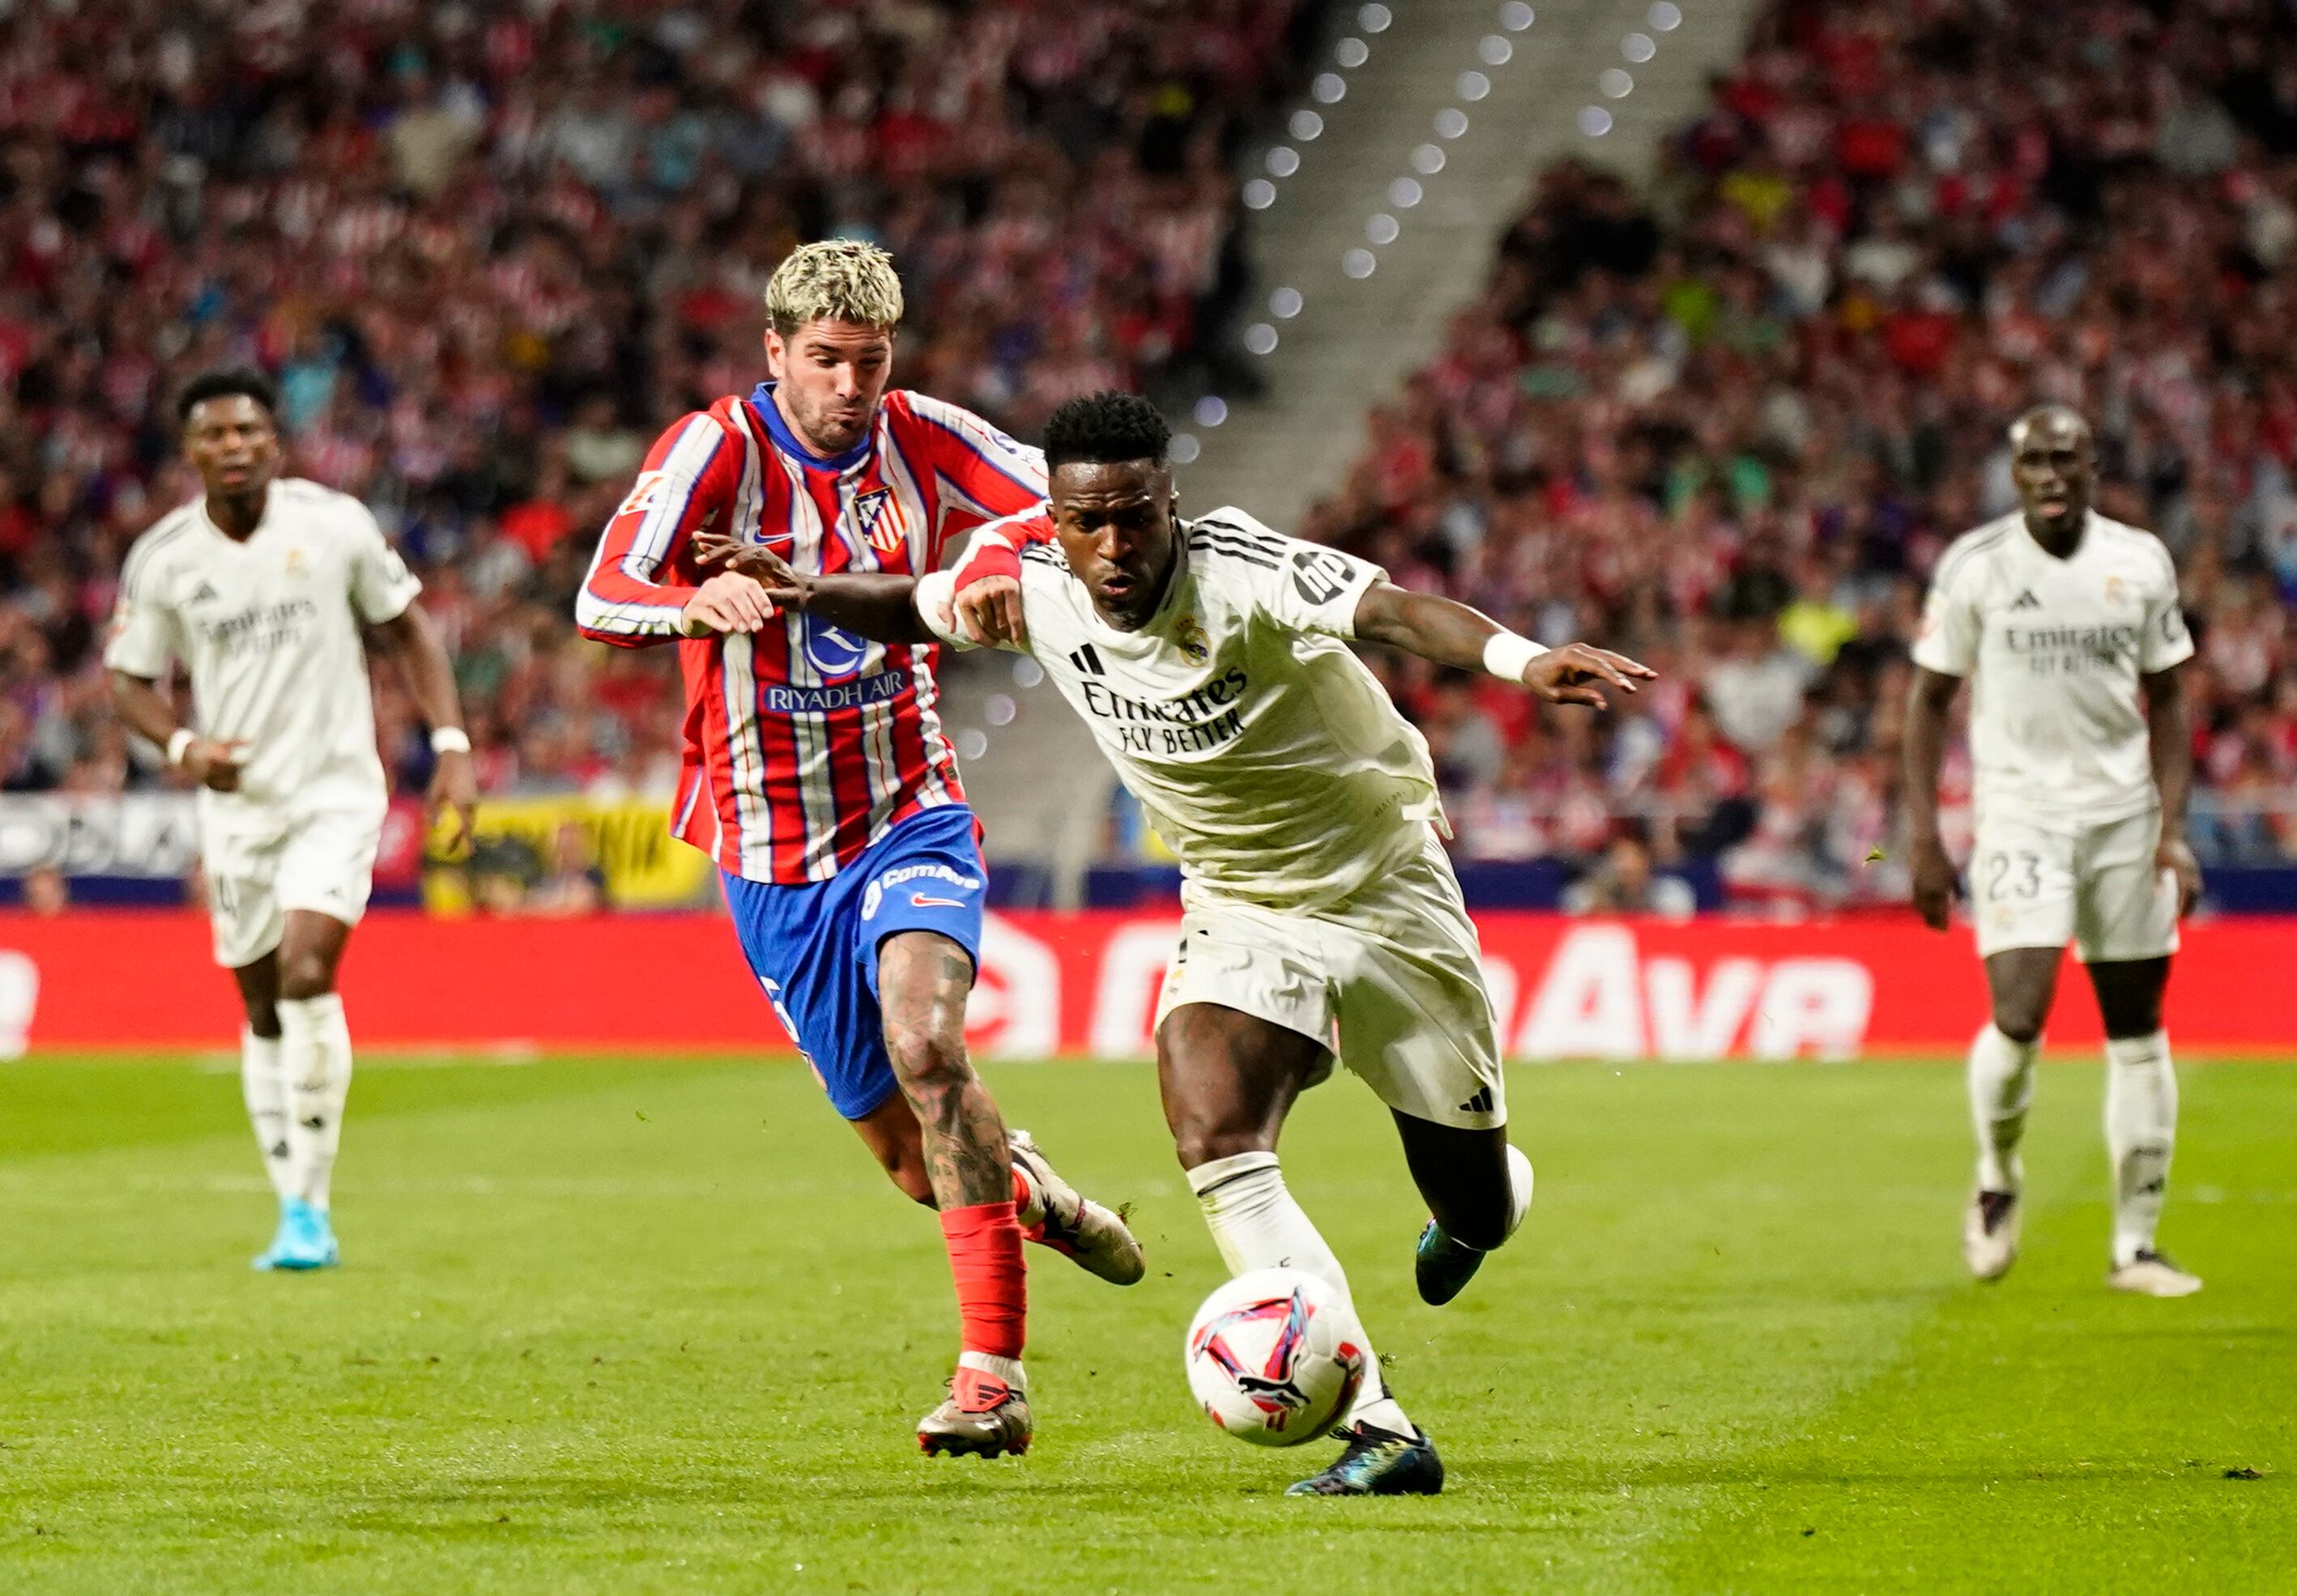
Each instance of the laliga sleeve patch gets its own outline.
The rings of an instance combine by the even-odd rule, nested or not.
[[[616,518],[633,514],[642,514],[650,510],[657,501],[668,473],[659,468],[641,472],[636,479],[632,488],[617,510]]]

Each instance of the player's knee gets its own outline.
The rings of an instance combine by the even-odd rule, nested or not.
[[[281,953],[278,968],[279,999],[292,1001],[324,996],[334,988],[334,972],[332,963],[324,952],[316,949]]]
[[[1992,1018],[1995,1027],[2013,1042],[2023,1046],[2036,1041],[2040,1035],[2046,1014],[2042,1004],[2014,998],[1995,1001]]]
[[[1173,1125],[1174,1150],[1180,1165],[1184,1172],[1220,1159],[1247,1153],[1271,1150],[1269,1141],[1260,1128],[1237,1128],[1219,1125],[1207,1121],[1182,1121]]]
[[[2102,999],[2100,1004],[2103,1024],[2109,1040],[2128,1040],[2150,1036],[2162,1028],[2162,1004],[2159,994],[2149,997],[2126,997],[2109,1001]]]
[[[927,1026],[888,1023],[884,1035],[888,1055],[904,1090],[912,1098],[962,1087],[973,1075],[961,1036]]]

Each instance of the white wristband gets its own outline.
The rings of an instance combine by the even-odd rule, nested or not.
[[[166,761],[172,766],[180,765],[190,745],[196,740],[196,734],[189,728],[179,728],[172,734],[166,745]]]
[[[466,732],[462,728],[455,727],[439,727],[431,733],[431,746],[434,754],[442,755],[452,753],[466,754],[472,752],[472,744]]]
[[[1544,646],[1503,629],[1486,640],[1482,657],[1483,668],[1492,675],[1517,684],[1521,684],[1524,670],[1532,660],[1548,651]]]

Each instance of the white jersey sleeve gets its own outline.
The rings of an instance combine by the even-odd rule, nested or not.
[[[1033,511],[1001,518],[976,528],[961,550],[954,551],[945,565],[919,578],[913,593],[912,603],[922,622],[943,642],[961,651],[971,651],[984,646],[957,628],[954,617],[956,573],[975,553],[987,546],[1011,547],[1011,540],[1000,530],[1033,518],[1037,513]],[[1028,653],[1027,647],[1000,642],[992,646],[1006,652]]]
[[[1939,559],[1925,602],[1911,656],[1914,663],[1925,670],[1958,678],[1969,676],[1977,666],[1980,630],[1979,609],[1968,579],[1980,569],[1977,562],[1970,557],[1970,539],[1958,539]]]
[[[179,619],[167,599],[166,583],[155,576],[153,569],[161,558],[159,551],[177,530],[177,517],[169,517],[142,535],[128,555],[117,596],[103,655],[105,668],[147,680],[161,679],[185,652]]]
[[[422,584],[389,541],[371,512],[356,499],[343,499],[344,518],[352,540],[350,586],[351,603],[363,621],[372,625],[389,621],[402,614],[422,590]]]
[[[1325,546],[1279,534],[1241,510],[1225,506],[1187,524],[1190,549],[1231,556],[1223,569],[1246,573],[1255,608],[1284,630],[1354,639],[1355,613],[1366,590],[1387,577],[1383,568]]]
[[[2167,549],[2155,541],[2161,568],[2159,589],[2149,594],[2145,620],[2138,651],[2138,669],[2142,674],[2151,675],[2167,670],[2192,657],[2196,650],[2183,617],[2181,597],[2173,564]]]

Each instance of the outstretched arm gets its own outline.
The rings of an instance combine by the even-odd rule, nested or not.
[[[1943,756],[1947,712],[1962,683],[1959,677],[1917,665],[1909,700],[1904,739],[1905,789],[1911,856],[1910,865],[1914,907],[1932,930],[1946,930],[1956,875],[1943,846],[1938,815],[1938,790]]]
[[[753,580],[762,586],[763,600],[773,607],[814,614],[846,631],[883,643],[917,645],[935,643],[940,640],[918,616],[914,599],[916,578],[880,573],[802,574],[765,547],[705,532],[694,540],[696,564]]]
[[[1638,680],[1654,679],[1654,670],[1620,654],[1580,643],[1550,650],[1508,631],[1473,608],[1437,596],[1418,592],[1379,580],[1363,592],[1354,615],[1354,635],[1360,639],[1390,645],[1441,665],[1467,670],[1481,670],[1523,686],[1547,702],[1608,707],[1597,683],[1607,683],[1625,693],[1635,693]]]

